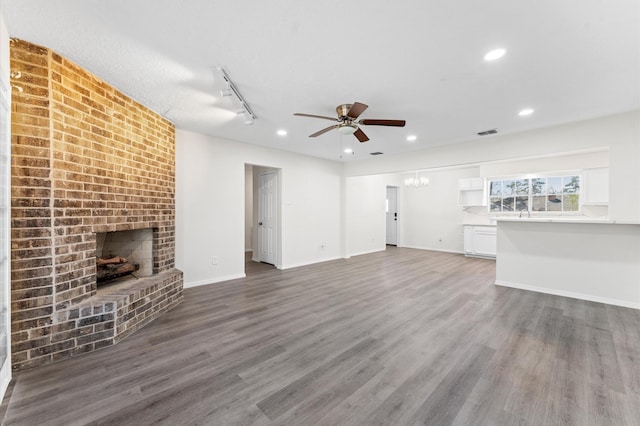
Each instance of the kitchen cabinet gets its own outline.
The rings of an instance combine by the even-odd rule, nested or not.
[[[584,205],[607,205],[609,201],[609,168],[596,168],[594,169],[588,169],[584,171],[583,180],[583,193],[584,199],[582,203]]]
[[[458,206],[486,206],[487,201],[486,198],[484,178],[463,178],[459,179],[458,192]]]
[[[496,258],[496,245],[497,235],[496,226],[466,225],[464,227],[464,249],[465,255],[470,256],[493,258]]]

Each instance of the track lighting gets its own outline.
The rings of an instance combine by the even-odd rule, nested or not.
[[[220,96],[225,97],[234,96],[239,104],[241,108],[238,113],[239,115],[242,114],[245,116],[245,125],[253,125],[256,116],[251,109],[248,104],[244,99],[224,68],[220,66],[216,68],[221,74],[227,84],[227,88],[220,91]]]

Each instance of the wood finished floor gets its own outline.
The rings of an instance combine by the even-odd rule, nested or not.
[[[178,425],[449,425],[640,425],[640,311],[494,286],[495,262],[452,254],[389,247],[388,251],[283,271],[271,270],[242,279],[185,290],[185,302],[114,347],[17,375],[5,402],[4,425],[138,425],[155,424]]]
[[[248,276],[273,270],[276,267],[270,264],[252,261],[252,252],[248,250],[245,254],[245,272],[246,276]]]

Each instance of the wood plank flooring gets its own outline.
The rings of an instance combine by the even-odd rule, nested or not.
[[[640,311],[495,286],[495,261],[444,253],[389,247],[383,252],[282,271],[272,269],[243,279],[185,290],[185,302],[117,345],[84,356],[17,374],[4,403],[4,425],[342,425],[640,425]]]
[[[269,264],[258,262],[252,260],[252,252],[248,250],[245,254],[245,272],[246,276],[248,276],[268,271],[275,269],[275,266]]]

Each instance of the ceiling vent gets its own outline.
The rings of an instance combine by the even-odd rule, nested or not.
[[[378,155],[382,155],[384,153],[380,152],[373,152],[369,154],[374,156]]]
[[[497,133],[497,129],[491,129],[489,130],[483,131],[476,133],[480,136],[484,136],[488,135],[495,134]]]

